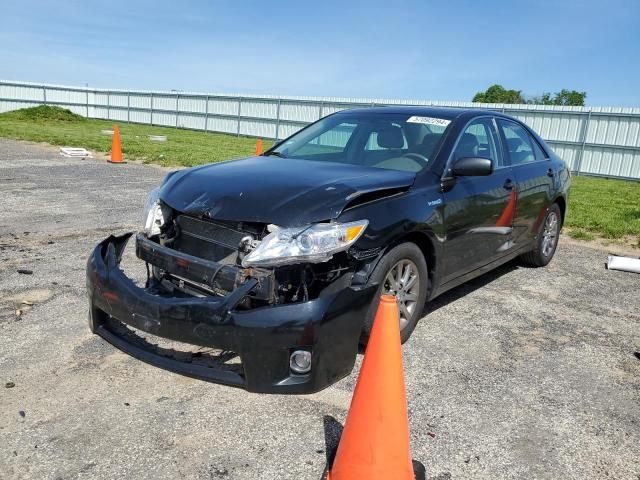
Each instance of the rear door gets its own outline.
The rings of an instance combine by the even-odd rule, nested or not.
[[[513,175],[502,154],[501,145],[493,117],[481,117],[470,122],[463,130],[458,139],[449,162],[449,168],[458,158],[469,157],[483,157],[492,159],[494,172],[490,176],[458,177],[449,182],[450,187],[444,194],[444,219],[446,234],[446,261],[443,270],[444,283],[487,264],[505,254],[511,246],[511,229],[513,213],[515,208]]]
[[[525,127],[515,122],[504,119],[497,119],[501,136],[505,146],[505,150],[510,160],[516,185],[517,207],[513,221],[513,234],[514,242],[521,245],[531,241],[536,235],[550,201],[554,185],[554,179],[555,173],[545,151]]]

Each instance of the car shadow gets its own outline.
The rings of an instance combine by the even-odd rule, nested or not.
[[[520,268],[531,268],[522,264],[518,259],[514,259],[498,267],[456,287],[444,293],[433,300],[426,303],[421,316],[422,319],[431,313],[455,301],[460,299],[476,290],[485,286],[504,275]],[[358,354],[363,356],[366,347],[361,342],[358,346]]]
[[[504,275],[520,268],[526,268],[517,259],[511,261],[475,278],[464,283],[446,292],[434,299],[426,303],[422,313],[423,317],[481,288],[496,280]]]

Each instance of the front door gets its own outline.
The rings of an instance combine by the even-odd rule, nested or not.
[[[516,207],[516,191],[511,167],[507,165],[503,157],[494,120],[490,117],[484,117],[472,121],[461,134],[454,149],[450,164],[463,157],[484,157],[492,159],[494,172],[488,176],[458,177],[454,179],[453,184],[444,194],[444,221],[446,233],[445,247],[446,255],[443,270],[443,282],[447,282],[455,278],[485,265],[505,254],[512,248],[512,225]]]

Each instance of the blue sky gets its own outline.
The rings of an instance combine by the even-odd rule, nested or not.
[[[531,95],[567,88],[588,91],[588,105],[640,106],[640,0],[580,1],[420,1],[398,0],[381,2],[339,1],[133,1],[98,1],[4,0],[0,12],[0,75],[2,79],[104,87],[262,94],[457,100],[470,100],[474,93],[496,82]]]

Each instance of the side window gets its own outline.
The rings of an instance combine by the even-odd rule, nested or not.
[[[513,122],[507,121],[500,119],[498,122],[505,138],[506,148],[508,152],[513,166],[532,162],[536,160],[536,156],[533,145],[533,140],[525,129],[521,126]]]
[[[346,123],[341,123],[322,133],[294,152],[291,152],[298,156],[333,153],[342,153],[346,147],[356,127],[356,124]]]
[[[548,156],[544,151],[540,145],[537,140],[530,135],[531,141],[533,148],[536,160],[544,160],[548,158]]]
[[[465,157],[479,157],[490,158],[494,164],[494,168],[499,168],[505,165],[500,152],[498,138],[491,119],[487,118],[482,118],[471,123],[467,126],[459,138],[453,156],[454,160]]]

